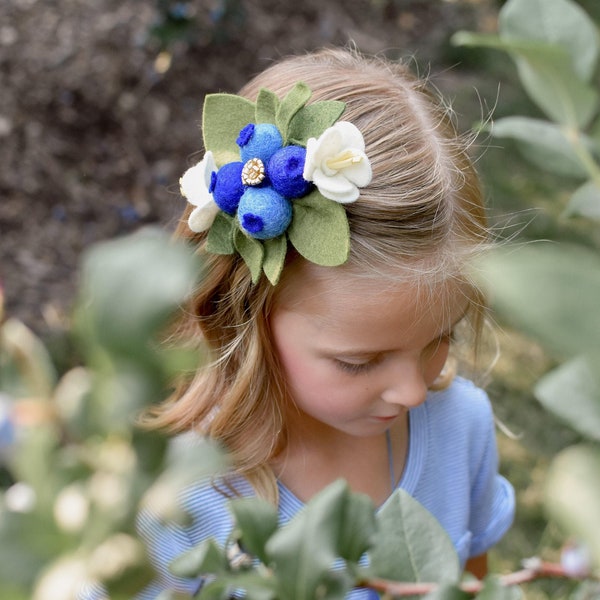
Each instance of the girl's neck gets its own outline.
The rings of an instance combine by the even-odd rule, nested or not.
[[[408,415],[405,414],[389,429],[389,439],[384,431],[378,436],[366,437],[351,436],[335,430],[320,428],[290,435],[287,447],[273,462],[272,466],[277,477],[293,494],[305,503],[325,487],[337,479],[342,478],[347,481],[352,491],[367,494],[378,507],[389,497],[401,477],[407,457],[409,432],[408,423]],[[393,465],[393,475],[389,470]]]

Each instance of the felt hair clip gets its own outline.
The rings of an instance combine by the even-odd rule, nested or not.
[[[231,254],[237,251],[250,269],[253,282],[257,282],[263,272],[273,285],[277,284],[284,265],[288,242],[307,260],[322,266],[338,266],[348,259],[350,244],[348,220],[343,204],[357,201],[360,188],[369,184],[372,174],[362,134],[352,123],[338,120],[345,109],[345,103],[337,101],[321,101],[306,105],[312,93],[306,84],[298,83],[282,100],[265,88],[260,91],[256,103],[232,94],[210,94],[205,97],[202,126],[206,154],[200,162],[186,171],[180,180],[181,192],[194,207],[188,219],[189,228],[195,232],[208,231],[207,250],[217,254]]]

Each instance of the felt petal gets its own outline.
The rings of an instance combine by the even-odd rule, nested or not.
[[[337,130],[341,137],[341,145],[348,147],[364,152],[365,146],[363,137],[359,129],[351,123],[346,121],[339,121],[333,126]]]
[[[343,204],[353,202],[359,198],[359,191],[357,187],[342,174],[337,174],[333,176],[329,176],[320,171],[316,169],[313,180],[320,193],[327,198]]]
[[[210,203],[198,207],[193,210],[188,219],[188,225],[191,230],[195,232],[203,232],[210,228],[216,216],[220,210],[218,206],[211,199]]]
[[[209,203],[213,201],[209,189],[211,177],[211,173],[217,169],[214,160],[212,152],[208,151],[200,162],[186,171],[180,179],[180,190],[183,196],[192,204],[199,207]]]
[[[359,187],[364,187],[369,184],[372,178],[372,171],[370,163],[363,151],[359,153],[355,153],[362,159],[360,161],[351,165],[343,170],[343,175],[353,183]]]

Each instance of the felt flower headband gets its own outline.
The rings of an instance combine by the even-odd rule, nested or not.
[[[307,105],[312,92],[305,84],[299,83],[281,100],[270,90],[261,89],[256,102],[231,94],[210,94],[205,97],[202,127],[206,154],[200,162],[186,171],[180,180],[181,192],[194,207],[188,219],[189,228],[195,232],[208,231],[207,250],[217,254],[231,254],[237,251],[250,269],[253,282],[257,282],[263,271],[273,286],[277,283],[284,265],[288,241],[307,260],[322,266],[338,266],[348,259],[350,244],[348,220],[343,204],[357,201],[360,188],[369,184],[372,174],[362,134],[352,123],[338,120],[345,109],[345,103],[337,101],[322,101]]]

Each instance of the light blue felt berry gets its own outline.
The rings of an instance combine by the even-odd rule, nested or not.
[[[292,214],[292,203],[273,189],[269,187],[255,188],[251,187],[246,189],[240,201],[237,214],[240,225],[251,237],[262,240],[274,238],[285,232],[291,222]]]
[[[209,189],[213,196],[215,202],[221,210],[231,215],[235,214],[241,197],[245,189],[242,181],[241,174],[245,163],[239,162],[232,162],[224,165],[216,172],[212,172],[211,182]]]
[[[249,124],[241,130],[237,142],[240,147],[240,152],[241,158],[244,163],[253,158],[260,158],[265,165],[273,154],[283,146],[283,140],[281,134],[275,125],[267,123]]]
[[[306,153],[305,148],[293,145],[289,145],[282,148],[275,153],[271,158],[267,167],[267,171],[271,184],[276,191],[287,198],[298,198],[303,196],[309,191],[312,186],[311,182],[304,179],[303,175]]]

